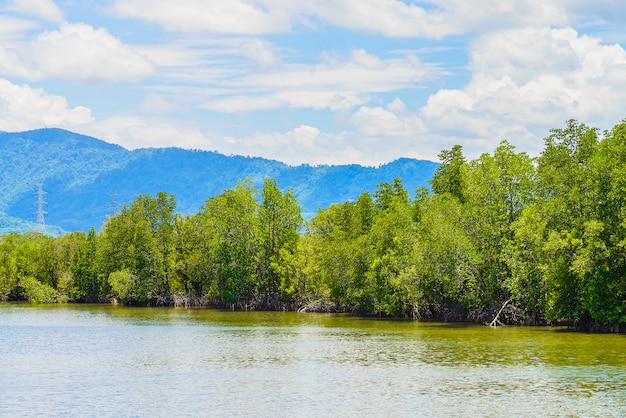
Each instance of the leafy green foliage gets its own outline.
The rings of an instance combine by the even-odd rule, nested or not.
[[[78,246],[73,258],[71,268],[71,275],[74,286],[72,298],[79,300],[96,300],[101,296],[105,288],[101,279],[97,266],[97,258],[98,238],[94,229],[92,227],[86,236],[79,234],[79,241]]]
[[[109,283],[116,294],[111,278],[112,273],[124,272],[129,274],[120,277],[121,289],[128,288],[124,284],[132,278],[133,285],[128,294],[117,294],[120,297],[133,300],[140,303],[149,301],[160,296],[169,296],[169,285],[168,278],[172,269],[172,259],[170,255],[173,239],[175,200],[173,195],[161,192],[154,197],[147,195],[141,195],[129,206],[122,209],[119,214],[109,219],[105,226],[100,239],[96,255],[101,274],[109,278]]]
[[[109,274],[108,278],[108,282],[111,287],[112,294],[118,299],[124,303],[130,304],[149,300],[152,296],[152,290],[148,284],[138,276],[130,272],[126,267],[125,269],[119,271],[115,271]]]
[[[495,308],[510,300],[528,313],[549,319],[612,324],[626,324],[626,120],[598,138],[597,130],[570,120],[565,128],[551,131],[542,154],[534,160],[505,141],[491,153],[467,162],[458,146],[441,154],[442,162],[431,181],[433,191],[418,186],[412,199],[400,178],[379,183],[372,194],[365,190],[354,200],[332,204],[304,222],[294,190],[281,191],[275,178],[263,178],[260,193],[251,178],[208,198],[198,213],[191,215],[176,214],[177,201],[169,193],[142,194],[107,220],[102,231],[79,232],[54,238],[34,233],[0,236],[0,299],[27,299],[35,302],[80,301],[114,297],[124,303],[170,303],[178,294],[207,298],[218,305],[246,309],[289,309],[311,302],[321,302],[366,315],[413,316],[448,308]]]
[[[267,305],[278,307],[281,301],[293,294],[293,268],[289,265],[294,262],[293,257],[299,238],[299,232],[303,222],[301,215],[301,209],[293,193],[289,190],[283,194],[280,190],[275,179],[265,179],[261,195],[262,201],[258,209],[259,233],[260,246],[257,258],[258,276],[261,293],[267,296]]]
[[[34,277],[23,277],[19,282],[19,286],[23,289],[23,296],[32,303],[51,303],[62,302],[67,299],[61,298],[58,293],[53,287],[34,278]]]
[[[203,235],[209,244],[207,254],[209,266],[207,270],[212,273],[210,279],[219,293],[220,301],[225,304],[234,305],[238,304],[243,306],[254,298],[255,282],[255,256],[258,250],[258,219],[256,215],[258,208],[258,202],[255,197],[256,191],[249,180],[243,182],[239,182],[235,188],[208,199],[200,215],[200,221],[203,227]]]
[[[430,182],[433,192],[437,194],[443,194],[448,193],[456,198],[462,203],[464,200],[464,194],[465,188],[463,175],[462,171],[467,164],[460,145],[456,145],[450,150],[444,150],[439,155],[442,164],[436,169]]]
[[[459,200],[449,195],[437,195],[424,199],[420,204],[421,217],[417,233],[417,243],[414,249],[413,260],[415,267],[415,284],[419,305],[444,305],[448,300],[458,302],[467,307],[479,307],[482,299],[480,284],[481,277],[478,269],[482,263],[480,255],[473,243],[470,234],[463,229],[464,219],[464,210]]]

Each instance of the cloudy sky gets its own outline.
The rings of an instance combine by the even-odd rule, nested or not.
[[[402,157],[436,160],[439,151],[461,144],[468,159],[493,150],[505,138],[520,150],[537,155],[550,128],[564,127],[570,117],[606,130],[626,117],[626,0],[252,0],[17,0],[0,2],[0,130],[13,132],[45,127],[58,127],[90,135],[130,148],[175,146],[270,158],[293,164],[380,164]]]

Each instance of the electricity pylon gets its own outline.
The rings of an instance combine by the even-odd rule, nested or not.
[[[48,204],[44,199],[44,197],[47,193],[43,189],[43,183],[38,183],[37,185],[38,189],[36,193],[37,197],[37,212],[36,210],[37,218],[37,222],[39,230],[42,234],[46,234],[45,216],[48,212],[44,211],[44,205]]]

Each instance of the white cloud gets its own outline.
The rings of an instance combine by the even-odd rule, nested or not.
[[[44,127],[65,127],[70,128],[93,121],[89,108],[80,106],[70,108],[65,98],[47,93],[42,89],[34,89],[27,85],[16,85],[5,79],[0,79],[0,130],[7,131],[21,131]]]
[[[397,115],[388,109],[362,107],[356,112],[352,122],[357,125],[357,130],[338,133],[328,133],[314,126],[301,125],[287,132],[266,132],[240,137],[228,137],[216,142],[216,149],[226,154],[257,155],[285,162],[292,165],[305,164],[352,164],[356,163],[371,166],[375,166],[403,157],[423,159],[434,159],[440,151],[438,142],[429,141],[432,137],[426,137],[416,115]]]
[[[232,85],[227,88],[223,86],[224,81],[237,78],[250,73],[270,71],[280,60],[273,43],[257,38],[221,36],[216,37],[206,36],[188,37],[172,40],[159,44],[146,44],[134,46],[133,50],[145,57],[158,68],[158,76],[161,84],[174,85],[185,89],[185,94],[196,94],[200,89],[196,87],[196,93],[191,92],[191,86],[202,86],[202,95],[210,94],[205,90],[221,90],[225,93],[232,90]]]
[[[88,82],[137,81],[154,73],[154,68],[150,62],[114,37],[104,28],[97,29],[85,24],[63,24],[59,31],[47,31],[40,35],[33,46],[35,57],[39,71],[48,77],[55,77]]]
[[[435,159],[441,149],[460,143],[470,157],[492,150],[504,138],[525,149],[538,151],[547,132],[571,117],[604,128],[621,119],[626,96],[626,56],[621,45],[606,45],[595,37],[582,35],[567,26],[582,22],[590,33],[620,32],[607,23],[625,18],[614,0],[559,0],[540,2],[533,0],[231,0],[110,0],[110,29],[97,29],[85,23],[63,23],[64,15],[51,0],[18,0],[4,3],[13,10],[0,18],[0,76],[30,81],[49,80],[46,87],[62,79],[87,83],[111,83],[110,89],[95,88],[104,104],[95,107],[104,118],[94,122],[88,108],[69,106],[63,97],[0,79],[0,127],[67,126],[130,148],[170,145],[268,157],[291,163],[361,163],[374,165],[404,156]],[[266,111],[261,115],[246,115],[246,123],[263,116],[266,131],[235,138],[229,130],[235,115],[224,116],[224,123],[196,108],[228,113]],[[351,30],[341,42],[321,44],[314,36],[329,40],[328,25]],[[134,112],[131,116],[105,116],[109,103],[122,103],[121,96],[132,101],[119,105]],[[437,38],[468,33],[445,42],[383,39],[391,37]],[[68,16],[78,16],[75,1],[60,2]],[[139,19],[157,24],[131,26],[137,22],[113,20],[116,16]],[[417,58],[418,54],[445,61],[431,65]],[[197,124],[161,117],[169,111],[172,118],[197,118]],[[123,43],[125,37],[144,40],[140,46]],[[57,92],[68,87],[76,95],[76,86],[59,82]],[[383,35],[363,38],[356,30]],[[201,130],[208,126],[225,131],[219,134]],[[276,116],[284,108],[305,109]],[[279,36],[263,37],[267,34],[289,33],[289,40]],[[86,85],[84,103],[89,103],[91,91]],[[85,21],[90,23],[101,18],[86,14]],[[321,124],[327,119],[335,119],[333,128]],[[332,48],[356,48],[339,54]],[[144,82],[128,88],[127,81]],[[167,34],[156,25],[178,33]],[[271,125],[288,121],[289,127]],[[292,119],[305,115],[307,122]],[[306,113],[309,109],[330,111]],[[308,61],[317,54],[317,63]]]
[[[562,7],[556,2],[538,2],[534,0],[443,0],[417,1],[383,0],[309,0],[300,9],[301,13],[310,14],[321,20],[343,28],[376,32],[389,37],[412,37],[439,38],[471,32],[493,30],[530,25],[565,24],[568,19]]]
[[[28,79],[32,77],[32,68],[28,67],[18,52],[14,49],[10,49],[1,44],[0,45],[0,75],[12,77],[19,77]]]
[[[555,29],[535,28],[488,34],[477,39],[471,46],[471,61],[472,79],[462,90],[441,90],[431,96],[421,111],[422,119],[429,132],[440,132],[458,140],[472,157],[483,151],[493,149],[501,139],[509,139],[520,148],[536,154],[543,146],[542,138],[553,128],[573,117],[591,125],[606,128],[623,117],[621,104],[626,101],[626,90],[617,86],[626,84],[618,81],[626,72],[626,52],[620,45],[603,45],[599,39],[579,34],[572,28]]]
[[[358,131],[335,133],[323,132],[320,128],[308,125],[300,125],[286,132],[261,132],[235,137],[203,132],[199,127],[176,120],[132,115],[111,117],[74,127],[75,131],[100,138],[128,149],[175,146],[190,149],[214,150],[227,155],[247,155],[275,159],[292,165],[305,164],[350,164],[357,163],[374,166],[402,157],[435,158],[440,150],[437,143],[421,142],[419,133],[424,134],[416,115],[406,112],[400,100],[395,100],[386,109],[362,107],[356,112],[352,122],[357,124]],[[393,109],[397,109],[400,113],[393,113]]]
[[[0,39],[4,42],[14,41],[22,38],[24,33],[31,30],[36,29],[40,26],[37,23],[31,20],[21,19],[0,15]]]
[[[394,0],[363,0],[358,2],[353,0],[303,0],[298,2],[281,0],[260,0],[256,1],[234,0],[226,2],[218,0],[180,0],[175,3],[167,0],[117,0],[110,10],[119,17],[137,18],[157,23],[169,30],[184,32],[201,32],[225,34],[248,34],[252,35],[287,32],[291,30],[294,24],[302,24],[309,27],[315,27],[317,20],[346,28],[376,31],[391,36],[437,36],[453,30],[453,25],[446,25],[441,12],[431,13],[416,5]]]
[[[26,15],[33,16],[52,22],[59,23],[63,21],[63,13],[53,1],[49,0],[15,0],[9,5],[8,9],[14,11],[25,14]]]
[[[114,37],[104,28],[96,29],[86,24],[62,24],[59,30],[45,31],[31,41],[8,41],[0,46],[0,75],[15,76],[34,81],[50,78],[57,78],[88,83],[102,83],[120,81],[137,81],[154,73],[155,69],[150,61]]]
[[[184,123],[160,118],[153,118],[137,116],[113,116],[77,128],[81,133],[94,136],[129,149],[176,146],[181,148],[211,150],[214,146],[214,139],[193,126],[186,126]]]
[[[275,93],[254,94],[240,95],[218,98],[204,104],[203,107],[210,110],[228,113],[248,112],[262,110],[272,110],[285,107],[296,108],[306,108],[318,110],[327,108],[336,111],[350,108],[356,105],[368,102],[369,100],[366,95],[362,95],[354,92],[344,91],[289,90]]]
[[[170,31],[253,35],[290,32],[298,24],[312,29],[319,25],[329,24],[348,29],[375,32],[391,37],[416,37],[437,38],[471,32],[482,32],[524,27],[553,25],[560,26],[571,24],[573,20],[598,16],[610,18],[616,6],[613,0],[598,0],[592,3],[579,1],[572,7],[572,0],[562,0],[538,2],[534,0],[441,0],[419,1],[384,0],[233,0],[225,2],[218,0],[181,0],[174,2],[167,0],[117,0],[110,9],[118,17],[136,18],[159,24]]]
[[[357,126],[358,132],[368,136],[389,137],[402,137],[412,133],[416,132],[415,123],[419,126],[419,122],[414,120],[414,124],[411,124],[411,119],[406,117],[399,117],[391,108],[385,109],[381,107],[371,107],[363,106],[356,111],[350,118],[350,122]]]
[[[540,27],[548,25],[566,25],[571,19],[565,6],[568,0],[545,1],[527,0],[436,0],[432,1],[444,10],[442,17],[449,25],[443,35],[473,32],[483,33],[487,32],[528,27]]]
[[[285,133],[279,132],[259,133],[245,137],[226,137],[216,149],[225,154],[249,155],[253,156],[260,155],[266,158],[275,159],[293,165],[306,164],[344,164],[358,161],[366,163],[372,157],[359,148],[351,133],[335,134],[322,133],[318,128],[301,125]]]
[[[351,52],[346,57],[335,54],[323,54],[320,63],[308,65],[302,64],[284,64],[273,68],[269,71],[250,74],[223,81],[222,86],[227,88],[224,95],[216,94],[205,101],[203,106],[208,109],[225,112],[233,112],[274,109],[285,106],[297,108],[330,109],[335,111],[348,109],[368,102],[371,94],[388,92],[404,89],[419,88],[420,84],[440,76],[442,72],[435,66],[423,63],[411,54],[401,58],[383,59],[359,49]]]
[[[28,45],[23,42],[24,37],[30,32],[39,29],[39,25],[36,21],[12,17],[0,14],[0,76],[17,77],[28,79],[32,76],[32,58],[25,59],[25,55],[29,54],[24,50],[28,49]]]
[[[620,104],[626,102],[626,52],[618,45],[603,45],[599,39],[579,34],[571,28],[553,29],[536,27],[482,35],[470,44],[470,60],[471,80],[461,89],[442,89],[431,95],[426,104],[417,112],[410,111],[402,100],[394,99],[386,105],[370,105],[376,94],[414,87],[438,72],[430,66],[421,67],[411,56],[386,60],[359,49],[346,55],[324,54],[318,64],[274,64],[269,71],[236,78],[224,85],[224,92],[216,91],[213,100],[205,102],[208,108],[228,112],[289,107],[322,109],[327,108],[341,113],[344,122],[350,124],[352,132],[330,133],[319,127],[301,125],[285,132],[264,132],[238,137],[201,134],[199,130],[161,121],[149,121],[131,118],[113,118],[97,125],[103,137],[129,147],[176,144],[185,147],[212,149],[228,154],[258,155],[294,164],[344,164],[357,162],[368,165],[376,165],[402,157],[437,159],[438,152],[460,143],[470,159],[484,152],[491,152],[502,139],[508,139],[521,150],[537,154],[543,146],[542,137],[571,117],[602,128],[622,118]],[[150,96],[157,103],[159,96]]]
[[[275,63],[277,59],[275,55],[271,50],[269,44],[258,38],[251,39],[247,39],[242,42],[240,46],[240,54],[254,60],[261,68],[265,68]]]
[[[160,67],[194,67],[206,65],[206,57],[207,53],[198,44],[190,42],[186,43],[182,42],[170,42],[172,43],[157,45],[154,44],[140,45],[135,48],[140,54],[146,57],[152,62]]]
[[[141,109],[145,112],[149,114],[160,114],[169,112],[175,109],[175,104],[160,94],[154,92],[150,92],[144,99],[141,104]]]
[[[258,34],[284,31],[290,29],[290,20],[288,15],[278,7],[268,10],[263,2],[253,2],[242,0],[179,0],[175,2],[168,0],[117,0],[111,8],[112,12],[119,17],[138,18],[160,24],[168,30],[186,32],[206,32],[222,34]]]

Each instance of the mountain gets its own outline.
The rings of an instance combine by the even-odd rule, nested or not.
[[[42,232],[54,236],[62,235],[67,232],[58,227],[50,225],[41,226],[35,222],[26,221],[18,218],[11,217],[0,211],[0,236],[14,232],[22,233],[30,231]]]
[[[266,177],[274,177],[283,190],[292,189],[303,209],[303,216],[308,217],[333,203],[355,200],[363,191],[374,192],[378,184],[400,177],[410,194],[419,186],[426,186],[438,164],[430,161],[402,159],[377,167],[365,167],[357,165],[327,166],[292,166],[272,160],[239,156],[226,156],[215,152],[166,148],[129,150],[94,138],[59,129],[41,129],[26,132],[10,133],[0,132],[0,231],[5,231],[17,222],[21,229],[34,229],[37,218],[37,184],[43,184],[46,216],[46,224],[56,226],[66,231],[86,230],[93,226],[98,230],[115,207],[131,202],[139,193],[153,194],[164,191],[175,194],[179,212],[195,214],[208,198],[236,185],[238,180],[249,177],[258,189]]]

